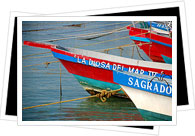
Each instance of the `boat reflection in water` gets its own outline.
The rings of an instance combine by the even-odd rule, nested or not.
[[[64,106],[61,106],[59,109],[61,114],[56,116],[61,116],[59,120],[67,120],[86,121],[163,121],[170,120],[170,118],[166,118],[163,115],[138,109],[136,107],[133,102],[129,101],[129,99],[120,98],[116,97],[111,97],[105,102],[107,103],[103,103],[97,98],[90,98],[85,100],[78,104],[76,108],[72,108]],[[107,107],[112,107],[110,108]]]
[[[141,121],[145,120],[132,102],[127,99],[115,97],[111,97],[105,102],[107,103],[103,103],[97,98],[93,98],[87,99],[83,101],[80,103],[79,104],[77,108],[66,108],[63,106],[61,106],[60,111],[61,109],[61,113],[65,112],[65,118],[63,119],[63,116],[60,120],[73,120],[71,119],[74,118],[75,120],[84,121]],[[110,107],[112,108],[107,108]]]

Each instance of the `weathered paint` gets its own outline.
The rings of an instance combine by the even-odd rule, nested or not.
[[[172,58],[172,39],[168,37],[166,37],[151,33],[150,34],[148,30],[146,30],[138,28],[131,27],[127,27],[128,30],[129,28],[129,33],[130,37],[139,47],[141,49],[154,61],[157,62],[165,62],[163,58],[162,59],[162,55],[164,55],[170,58]],[[146,40],[148,40],[152,43],[151,44],[147,44],[150,43]]]
[[[152,93],[159,94],[157,95],[162,95],[170,97],[172,97],[172,85],[170,84],[166,84],[166,82],[164,81],[159,81],[153,80],[151,83],[152,78],[147,78],[142,76],[138,77],[135,76],[135,73],[134,75],[130,75],[123,72],[113,71],[113,75],[114,81],[115,82],[121,85],[124,85],[128,87],[140,90],[145,91]]]
[[[70,52],[63,51],[63,55],[61,51],[62,50],[55,50],[53,48],[52,52],[54,56],[55,57],[61,60],[61,63],[68,69],[69,69],[70,74],[72,72],[78,75],[81,74],[86,77],[90,75],[88,73],[92,74],[99,75],[98,73],[102,73],[101,76],[105,75],[109,75],[109,77],[112,78],[112,70],[122,71],[126,71],[131,73],[142,74],[152,76],[160,77],[162,71],[167,75],[171,75],[166,77],[166,78],[170,78],[172,75],[172,71],[169,70],[157,69],[152,68],[148,67],[144,67],[129,65],[118,63],[113,62],[99,59],[81,55],[77,55],[69,53]],[[94,79],[98,78],[99,81],[99,76],[93,76],[93,80]],[[97,63],[98,61],[98,65],[96,64],[94,65],[91,63],[92,61]],[[109,80],[105,80],[110,82],[113,83],[113,80],[111,79]],[[102,66],[102,64],[104,61],[104,66]],[[65,61],[67,62],[62,62]],[[81,69],[80,71],[78,70]],[[103,78],[105,77],[100,77]]]
[[[99,90],[109,90],[107,91],[112,90],[116,90],[121,88],[120,85],[111,83],[105,82],[99,80],[95,80],[90,78],[85,77],[73,74],[74,76],[78,81],[81,85],[86,86],[90,88],[93,88],[94,90],[98,89]],[[122,91],[117,92],[120,93],[124,94],[124,92]]]

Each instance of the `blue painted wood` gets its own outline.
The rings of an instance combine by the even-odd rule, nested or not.
[[[121,88],[120,85],[116,84],[114,84],[110,83],[97,80],[96,80],[89,78],[73,74],[76,79],[78,80],[81,85],[87,86],[94,89],[107,90],[116,90]],[[117,92],[120,93],[124,94],[124,92],[122,91]]]
[[[168,47],[172,48],[172,45],[161,42],[156,40],[150,39],[152,42],[160,44]]]
[[[58,53],[52,51],[53,54],[55,58],[56,58],[72,62],[76,63],[81,62],[82,62],[82,59],[78,58],[76,58],[62,54]],[[89,60],[85,60],[86,64],[83,65],[86,65],[91,66],[104,69],[109,70],[116,70],[113,68],[113,64],[112,66],[111,64],[109,68],[105,67],[100,66],[102,65],[96,66],[95,66],[89,63]],[[124,66],[123,71],[124,71],[128,72],[129,70],[129,68],[125,68]],[[145,75],[149,75],[149,72],[148,71],[144,71],[143,75],[144,74]],[[159,77],[162,75],[159,73],[158,73],[154,76]],[[172,79],[172,76],[167,76],[164,78]],[[140,70],[136,70],[135,68],[134,72],[135,70],[139,72],[137,73],[140,73]]]
[[[145,42],[149,42],[151,41],[147,38],[134,36],[130,36],[131,39],[133,40]]]
[[[170,58],[166,56],[162,55],[163,59],[164,59],[165,63],[172,64],[172,58]]]
[[[159,81],[153,80],[150,84],[151,79],[147,79],[142,76],[141,78],[140,74],[138,78],[138,76],[128,74],[123,72],[113,71],[113,78],[114,82],[119,84],[122,85],[137,89],[153,93],[166,96],[172,97],[172,85],[168,84],[170,85],[168,86],[165,81]]]
[[[170,31],[170,28],[165,24],[163,24],[165,25],[161,24],[155,22],[151,22],[151,27],[152,27],[166,31]],[[150,21],[147,21],[148,26],[150,27]]]

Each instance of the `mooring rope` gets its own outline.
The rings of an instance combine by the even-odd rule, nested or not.
[[[103,49],[99,50],[94,50],[96,51],[103,52],[107,52],[108,54],[108,51],[115,49],[120,49],[124,47],[135,47],[135,45],[139,56],[142,60],[145,60],[141,55],[139,51],[137,46],[139,45],[133,44],[134,45],[128,44],[124,44],[126,45],[122,45],[112,48]],[[27,67],[41,65],[45,64],[47,66],[52,63],[56,63],[60,61],[51,61],[49,62],[45,62],[37,64],[27,65],[23,67]],[[50,56],[45,56],[35,57],[31,57],[25,59],[34,58],[40,58],[49,57],[53,55],[48,55]],[[150,43],[141,43],[143,44],[139,44],[141,45],[152,44]],[[134,52],[133,53],[134,55]]]
[[[138,46],[136,46],[137,52],[140,58],[145,61],[145,60],[141,55],[139,51]]]
[[[111,31],[107,32],[109,31],[101,31],[99,34],[98,32],[94,33],[90,33],[78,35],[69,35],[66,37],[64,37],[56,39],[45,40],[35,41],[38,42],[53,42],[62,40],[66,40],[80,38],[94,36],[101,36],[99,37],[103,36],[118,32],[122,32],[127,31],[129,30],[122,30],[124,31],[120,30],[122,31],[117,30],[116,32]]]
[[[31,56],[39,55],[44,54],[51,53],[51,51],[47,51],[49,52],[45,52],[33,54],[22,56],[22,58],[28,57]]]
[[[82,45],[80,46],[76,46],[73,48],[78,48],[88,46],[99,44],[109,42],[118,40],[128,38],[133,36],[125,36],[125,37],[118,38],[104,41],[94,43]],[[50,63],[55,63],[60,61],[50,61],[52,62],[47,62],[36,64],[28,65],[23,67],[28,67],[33,66],[45,64],[48,66]],[[30,56],[44,54],[52,52],[50,51],[48,52],[41,53],[35,54],[34,54],[23,56],[24,57]],[[144,60],[139,51],[137,46],[136,46],[138,54],[140,57],[141,58]],[[133,35],[134,36],[143,35],[141,34],[146,34],[149,32],[145,32],[147,33],[144,33]],[[121,48],[122,46],[126,46],[128,45],[124,45],[116,47],[115,48],[121,49]],[[108,50],[104,49],[104,53],[106,50],[108,52],[110,50],[112,49],[106,49]],[[149,43],[144,43],[141,45],[147,44],[151,44]],[[135,46],[134,44],[133,46]],[[37,58],[39,58],[38,56]]]
[[[77,48],[89,46],[103,43],[114,41],[123,39],[128,38],[130,37],[128,36],[124,37],[123,37],[110,40],[103,41],[94,43],[88,44],[77,46],[74,47]]]
[[[45,40],[37,41],[35,42],[53,42],[61,40],[66,40],[75,38],[86,37],[99,35],[100,37],[103,36],[118,32],[129,31],[127,30],[122,30],[124,29],[128,26],[132,26],[134,24],[129,24],[131,25],[126,25],[126,26],[115,29],[110,30],[112,31],[105,30],[107,31],[102,31],[98,33],[99,32],[94,33],[90,33],[79,35],[74,36],[76,35],[69,35],[69,37],[64,37],[56,39]],[[136,23],[138,23],[137,21]]]
[[[104,28],[105,26],[118,25],[118,24],[125,24],[129,22],[122,22],[122,23],[111,23],[111,24],[103,24],[103,25],[100,24],[100,25],[95,25],[95,26],[101,26],[101,27],[88,27],[88,29],[85,29],[85,30],[76,30],[76,31],[70,31],[68,33],[72,33],[72,32],[88,31],[88,30],[101,29],[101,28]],[[55,34],[59,34],[59,33],[55,33]],[[60,34],[61,34],[61,33]]]
[[[88,46],[99,44],[100,44],[113,41],[119,40],[127,38],[132,38],[130,37],[141,35],[149,33],[147,32],[145,33],[138,34],[131,36],[127,36],[114,39],[103,41],[94,43],[88,44],[77,46],[73,47],[76,48],[78,48]]]
[[[29,59],[40,58],[50,57],[54,55],[49,55],[47,56],[43,56],[35,57],[31,57],[23,58],[23,60]]]
[[[49,62],[45,62],[37,64],[27,65],[23,67],[27,67],[34,66],[45,64],[47,66],[52,63],[56,63],[61,61],[51,61]]]
[[[109,98],[113,95],[117,93],[117,92],[122,90],[122,88],[119,89],[110,91],[102,90],[101,93],[99,93],[95,95],[85,97],[79,98],[68,100],[56,102],[44,104],[34,106],[26,107],[22,108],[22,110],[36,108],[37,107],[41,107],[51,105],[63,103],[68,102],[79,100],[90,98],[92,98],[96,97],[100,98],[101,101],[104,102],[108,99],[106,98]]]

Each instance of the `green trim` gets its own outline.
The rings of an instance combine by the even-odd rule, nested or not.
[[[120,85],[106,82],[101,81],[85,77],[73,74],[75,78],[79,81],[80,84],[84,86],[88,86],[90,88],[102,90],[116,90],[121,88]],[[124,92],[122,91],[117,92],[120,93],[124,94]]]

